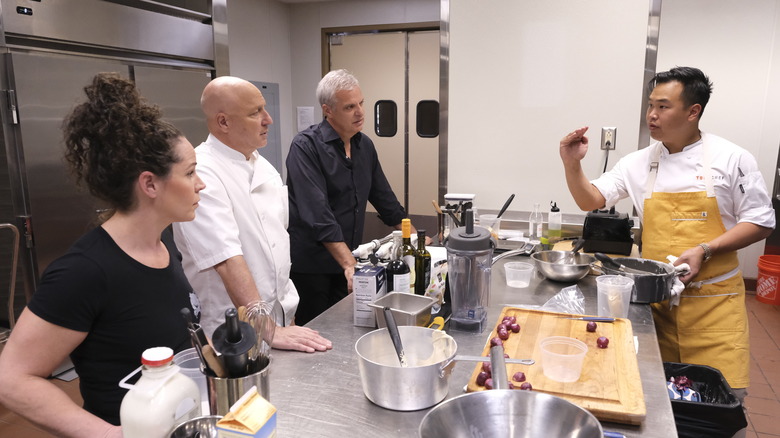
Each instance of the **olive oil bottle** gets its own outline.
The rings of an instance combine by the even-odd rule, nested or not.
[[[418,235],[417,243],[418,247],[415,253],[415,294],[424,295],[427,288],[430,283],[431,269],[431,255],[427,250],[425,246],[425,230],[421,229],[417,231]]]

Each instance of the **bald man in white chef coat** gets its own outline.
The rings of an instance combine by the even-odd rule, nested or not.
[[[243,306],[259,299],[275,307],[277,327],[273,341],[274,348],[311,352],[329,350],[333,344],[312,329],[294,325],[294,317],[299,300],[298,293],[289,277],[290,267],[289,237],[286,230],[288,214],[287,190],[275,168],[256,151],[267,144],[268,127],[273,121],[265,108],[266,102],[259,89],[247,81],[234,77],[225,76],[213,80],[205,87],[201,99],[210,134],[205,142],[196,148],[198,174],[206,182],[209,191],[203,190],[195,221],[174,224],[175,240],[182,254],[184,270],[200,300],[202,311],[201,324],[209,336],[223,320],[226,308]]]
[[[768,237],[775,225],[775,217],[765,183],[754,158],[749,152],[726,140],[699,129],[699,121],[711,94],[712,84],[700,70],[689,67],[677,67],[669,71],[658,73],[649,84],[651,90],[645,119],[655,142],[622,158],[612,170],[593,181],[586,179],[580,163],[587,150],[586,127],[575,130],[560,140],[560,151],[568,186],[579,207],[586,211],[615,205],[621,199],[630,197],[643,223],[642,257],[665,262],[668,255],[679,257],[675,264],[688,263],[692,272],[680,279],[688,286],[682,293],[679,306],[671,307],[669,302],[653,304],[653,312],[663,361],[710,365],[719,369],[740,398],[744,398],[749,382],[749,351],[744,282],[740,271],[737,250]]]

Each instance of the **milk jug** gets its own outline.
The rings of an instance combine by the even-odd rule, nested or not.
[[[197,384],[191,379],[180,372],[180,368],[173,363],[173,350],[167,347],[156,347],[145,350],[142,356],[142,366],[120,381],[119,386],[129,390],[122,401],[120,409],[120,420],[124,438],[163,438],[169,435],[174,426],[201,415],[201,397]],[[126,383],[131,376],[135,375],[140,370],[142,374],[134,386]]]

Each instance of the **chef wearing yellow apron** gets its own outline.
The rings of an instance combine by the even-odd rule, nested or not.
[[[746,388],[749,384],[749,340],[744,295],[745,290],[736,250],[712,256],[704,263],[696,276],[682,294],[679,306],[670,307],[668,302],[652,304],[661,354],[665,361],[708,365],[719,369],[733,388]],[[702,144],[702,170],[706,190],[699,192],[665,193],[653,192],[662,144],[657,143],[650,169],[644,204],[643,237],[642,257],[663,262],[669,254],[678,257],[686,250],[716,238],[725,232],[713,186],[707,143]]]
[[[646,118],[651,137],[656,141],[648,147],[628,154],[619,160],[611,170],[592,181],[587,179],[580,163],[588,149],[587,126],[576,130],[561,139],[559,152],[563,163],[568,187],[579,207],[586,211],[615,205],[621,199],[630,198],[643,224],[642,257],[666,262],[669,255],[678,257],[676,264],[688,263],[691,272],[679,278],[686,286],[678,305],[670,308],[669,300],[652,306],[663,361],[709,365],[720,370],[733,388],[746,388],[749,384],[749,351],[744,282],[740,270],[736,251],[767,237],[775,226],[775,218],[766,186],[755,159],[748,151],[724,139],[699,130],[699,121],[711,94],[712,85],[704,73],[692,67],[675,67],[669,71],[658,73],[649,84],[650,90]]]

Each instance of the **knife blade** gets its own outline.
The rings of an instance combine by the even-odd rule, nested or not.
[[[608,317],[603,317],[590,316],[586,317],[559,317],[559,318],[575,320],[591,321],[596,322],[603,322],[610,323],[615,322],[616,318]]]

